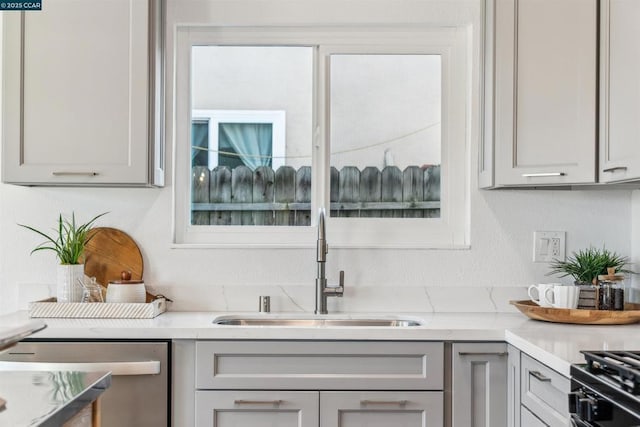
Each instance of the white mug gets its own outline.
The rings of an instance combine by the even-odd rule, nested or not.
[[[552,283],[547,284],[538,284],[529,286],[528,290],[528,294],[532,301],[542,307],[552,307],[551,303],[544,300],[543,296],[547,289],[551,289],[558,284]],[[535,290],[537,293],[537,298],[534,298],[533,291]]]
[[[580,290],[579,286],[565,285],[561,285],[557,284],[551,288],[546,289],[542,295],[542,299],[553,307],[556,308],[562,308],[573,309],[577,308]]]

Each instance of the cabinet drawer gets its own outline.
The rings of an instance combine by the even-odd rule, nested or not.
[[[547,425],[540,420],[527,409],[524,406],[521,410],[521,427],[547,427]]]
[[[197,391],[195,404],[196,420],[196,426],[239,427],[247,426],[314,427],[318,425],[319,414],[318,410],[319,392],[313,392],[253,391]]]
[[[444,426],[443,408],[444,404],[444,392],[354,392],[336,391],[336,392],[320,392],[320,427],[351,427],[374,426],[436,427]]]
[[[568,395],[570,391],[570,380],[539,362],[522,353],[521,364],[521,399],[522,405],[526,406],[529,410],[549,426],[565,426],[569,425]]]
[[[196,388],[201,389],[318,389],[344,390],[373,389],[396,390],[443,390],[443,342],[331,342],[223,341],[198,341],[196,345]]]

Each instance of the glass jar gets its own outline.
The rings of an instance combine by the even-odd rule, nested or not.
[[[598,275],[597,292],[597,309],[602,310],[624,310],[625,298],[624,281],[624,276],[615,274],[615,269],[611,268],[608,268],[608,275]]]

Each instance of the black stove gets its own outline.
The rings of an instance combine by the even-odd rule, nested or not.
[[[576,364],[571,366],[571,388],[572,392],[569,397],[569,405],[573,425],[579,426],[622,427],[640,426],[640,351],[581,351],[586,360],[586,364]]]

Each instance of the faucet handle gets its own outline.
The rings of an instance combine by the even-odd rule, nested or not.
[[[332,294],[334,296],[339,297],[343,297],[344,291],[344,272],[342,269],[339,273],[339,284],[331,289],[333,290]]]

